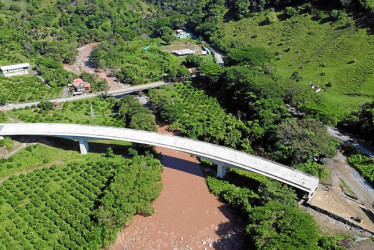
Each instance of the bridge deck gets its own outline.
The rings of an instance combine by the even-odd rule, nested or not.
[[[72,124],[56,124],[34,123],[17,123],[15,124],[0,124],[0,136],[11,135],[34,135],[87,138],[87,140],[100,139],[104,139],[119,140],[164,147],[186,152],[204,158],[223,163],[227,166],[252,171],[272,178],[307,192],[310,196],[315,192],[318,187],[319,180],[318,178],[294,169],[271,161],[263,158],[225,147],[209,143],[181,137],[151,132],[130,129],[88,125]]]

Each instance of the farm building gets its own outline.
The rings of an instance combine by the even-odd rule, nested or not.
[[[8,77],[20,75],[27,74],[29,73],[28,70],[30,68],[30,64],[28,63],[22,63],[24,64],[19,64],[3,66],[0,67],[1,72],[4,76]]]

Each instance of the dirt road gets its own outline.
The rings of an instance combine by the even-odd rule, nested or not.
[[[92,74],[96,74],[98,77],[98,79],[105,79],[107,82],[109,86],[109,90],[115,90],[123,88],[129,86],[119,82],[116,78],[117,77],[109,76],[109,72],[105,72],[104,70],[100,69],[98,69],[92,66],[89,60],[90,56],[91,53],[94,48],[95,47],[101,43],[99,42],[95,42],[97,43],[91,43],[78,48],[78,53],[76,58],[76,62],[72,65],[66,64],[63,65],[65,69],[79,75],[83,72],[86,72]]]
[[[330,170],[330,177],[326,182],[331,184],[325,188],[319,188],[316,193],[309,202],[312,204],[338,215],[364,227],[374,232],[374,216],[371,211],[372,209],[371,204],[374,199],[374,191],[369,185],[359,181],[360,176],[354,169],[347,164],[346,159],[339,151],[333,159],[328,160],[325,164]],[[358,197],[358,201],[348,198],[342,191],[341,186],[342,184],[340,179],[343,179]],[[354,217],[357,215],[363,218],[363,223],[357,223],[350,217]]]
[[[212,249],[237,249],[240,247],[241,237],[243,229],[239,220],[231,211],[228,207],[218,200],[214,195],[210,194],[205,182],[202,171],[196,159],[188,154],[173,150],[157,147],[156,150],[162,154],[162,163],[165,167],[162,177],[163,184],[164,186],[159,198],[154,202],[155,214],[149,217],[135,216],[133,220],[133,224],[123,230],[120,234],[112,249]],[[158,132],[165,133],[169,133],[165,127],[159,127]]]

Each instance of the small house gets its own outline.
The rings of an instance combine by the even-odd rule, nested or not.
[[[191,78],[195,78],[197,76],[196,73],[196,68],[188,68],[188,70],[190,74]]]
[[[74,86],[75,93],[78,92],[84,93],[90,90],[90,84],[87,82],[85,82],[81,79],[75,79],[72,84],[73,88]]]
[[[177,31],[176,29],[176,37],[181,39],[184,38],[189,38],[192,36],[190,35],[192,34],[188,33],[182,29],[178,29]]]
[[[4,76],[8,77],[20,75],[26,74],[30,73],[28,71],[30,68],[30,64],[28,63],[22,63],[24,64],[19,64],[3,66],[0,67],[1,72]]]

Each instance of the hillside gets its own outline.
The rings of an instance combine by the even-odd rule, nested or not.
[[[230,1],[204,1],[196,5],[188,19],[188,26],[193,29],[206,40],[228,55],[233,51],[238,55],[248,48],[256,48],[263,49],[270,54],[266,64],[252,65],[252,69],[263,70],[256,75],[272,75],[275,88],[280,92],[292,81],[300,86],[298,91],[294,86],[293,92],[305,92],[306,97],[301,97],[304,103],[313,100],[307,105],[295,107],[310,115],[325,122],[335,124],[351,112],[357,110],[359,106],[373,99],[374,95],[373,78],[371,67],[374,59],[372,52],[374,43],[371,27],[373,22],[372,11],[367,5],[371,1],[313,1],[309,2],[301,1],[260,1],[256,2]],[[314,90],[307,90],[310,83],[322,89],[313,96]],[[230,62],[227,66],[233,66]]]
[[[357,28],[352,17],[346,17],[338,21],[327,21],[328,17],[316,20],[315,15],[307,13],[276,21],[270,24],[262,25],[269,12],[264,12],[256,15],[252,18],[243,19],[237,22],[230,22],[223,25],[224,30],[222,40],[217,43],[224,47],[236,43],[247,46],[263,47],[275,55],[272,61],[277,70],[276,74],[280,79],[289,78],[294,72],[298,72],[302,79],[299,84],[308,85],[310,81],[324,89],[321,94],[325,96],[328,103],[337,107],[339,112],[344,113],[353,109],[357,109],[358,105],[370,100],[374,97],[374,78],[371,66],[374,62],[374,37],[368,33],[368,29]],[[275,16],[282,17],[282,12],[275,12]]]

